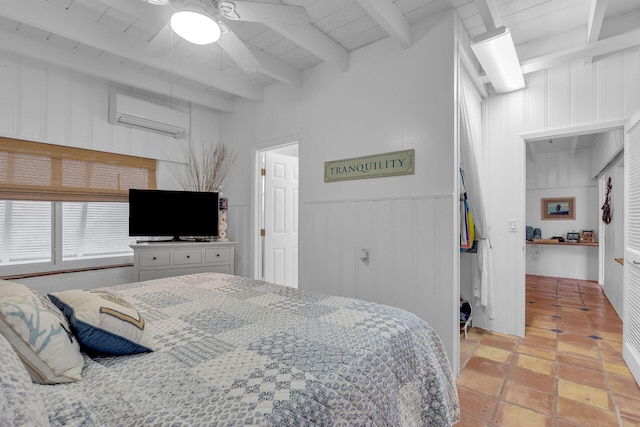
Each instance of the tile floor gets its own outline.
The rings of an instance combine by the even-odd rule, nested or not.
[[[552,426],[556,427],[579,426],[640,426],[640,390],[621,357],[622,324],[597,282],[538,276],[526,276],[526,336],[522,338],[472,328],[466,340],[461,333],[461,374],[457,381],[462,416],[458,426]]]

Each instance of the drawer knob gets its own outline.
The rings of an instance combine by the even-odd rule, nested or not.
[[[154,256],[153,259],[154,260],[156,260],[158,258]]]
[[[220,254],[215,255],[218,257],[220,257]]]
[[[186,258],[189,259],[190,257],[190,255],[187,255]]]

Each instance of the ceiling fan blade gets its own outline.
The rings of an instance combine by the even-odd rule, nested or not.
[[[262,67],[261,63],[245,44],[231,31],[227,31],[222,34],[221,38],[218,42],[219,46],[247,73],[256,72]]]
[[[273,22],[288,23],[309,22],[311,19],[307,13],[305,8],[300,6],[292,6],[276,4],[241,1],[220,1],[218,4],[218,10],[226,19],[263,23]]]

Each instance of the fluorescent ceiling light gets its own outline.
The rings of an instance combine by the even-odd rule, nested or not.
[[[209,16],[203,8],[194,4],[188,4],[182,9],[174,13],[171,18],[171,27],[174,32],[189,42],[200,45],[209,44],[215,42],[220,38],[221,30],[217,22]]]
[[[523,88],[525,85],[515,47],[508,28],[504,27],[500,27],[480,35],[474,38],[471,47],[490,81],[498,93],[508,92]]]

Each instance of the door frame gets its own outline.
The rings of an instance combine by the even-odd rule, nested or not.
[[[626,119],[615,120],[589,123],[584,125],[579,125],[534,132],[528,132],[519,134],[520,139],[525,145],[529,142],[543,141],[548,139],[561,138],[592,134],[622,129],[627,121]],[[604,260],[604,248],[601,244],[598,249],[598,282],[603,287],[604,270],[603,266]],[[527,183],[524,179],[522,191],[525,195],[526,201]],[[524,172],[526,178],[526,158],[528,149],[525,146],[525,170]],[[522,319],[522,332],[524,337],[524,309]],[[598,236],[602,231],[602,224],[599,220]],[[524,269],[526,277],[526,256],[524,259],[525,264]],[[599,178],[598,179],[598,192],[601,193],[600,189]],[[597,199],[600,200],[600,194]]]
[[[251,206],[250,249],[252,257],[251,268],[251,277],[255,279],[262,280],[262,264],[263,258],[262,243],[262,239],[260,235],[261,221],[261,176],[260,172],[261,164],[261,154],[265,151],[276,149],[296,144],[298,145],[299,177],[298,215],[300,215],[303,198],[303,176],[302,172],[303,156],[303,149],[302,136],[298,134],[288,136],[263,142],[252,146],[251,152],[252,162],[251,166],[252,170]],[[298,259],[300,259],[300,245],[298,245]],[[300,234],[298,234],[298,240],[300,243]]]

